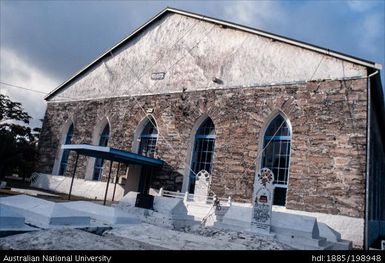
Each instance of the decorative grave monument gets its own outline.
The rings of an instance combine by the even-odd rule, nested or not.
[[[251,225],[251,229],[254,231],[266,234],[270,233],[271,220],[274,189],[273,180],[274,182],[274,176],[271,170],[267,168],[262,168],[255,178],[254,186],[253,203],[253,207]]]
[[[211,180],[211,176],[206,170],[202,170],[197,174],[196,179],[194,191],[194,201],[201,202],[206,202],[209,193]]]

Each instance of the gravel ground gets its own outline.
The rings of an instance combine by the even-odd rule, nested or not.
[[[148,224],[142,223],[133,225],[121,225],[97,234],[92,233],[77,229],[60,229],[42,230],[0,238],[0,250],[285,250],[290,248],[272,239],[239,232],[201,227],[183,232],[168,229]]]
[[[231,242],[244,245],[247,250],[292,250],[293,248],[279,242],[273,238],[239,231],[235,231],[226,229],[221,229],[210,227],[198,226],[200,227],[186,228],[185,232],[201,236],[210,237],[216,240]]]
[[[156,246],[133,240],[126,238],[110,236],[102,236],[76,229],[52,229],[50,230],[42,230],[21,234],[0,238],[0,250],[154,250],[165,249]]]

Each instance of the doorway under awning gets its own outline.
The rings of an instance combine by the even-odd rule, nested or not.
[[[107,196],[109,183],[111,176],[111,170],[113,162],[123,163],[127,164],[136,165],[140,165],[150,167],[162,167],[166,163],[162,160],[140,155],[138,154],[123,150],[110,147],[99,146],[95,145],[83,144],[65,144],[61,146],[62,151],[63,150],[73,151],[76,152],[76,157],[75,166],[73,170],[71,184],[68,196],[68,200],[70,200],[73,183],[77,167],[79,156],[80,155],[88,156],[97,158],[101,158],[110,161],[110,167],[107,182],[106,190],[104,200],[105,205]],[[116,186],[117,179],[115,180],[115,188]],[[119,165],[117,173],[118,175],[119,169]]]

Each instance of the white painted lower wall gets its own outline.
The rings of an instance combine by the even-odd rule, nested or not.
[[[357,247],[362,248],[364,244],[364,218],[357,218],[339,215],[325,214],[324,213],[308,212],[296,210],[287,209],[281,206],[273,206],[273,211],[289,213],[308,216],[316,217],[318,222],[324,223],[340,233],[342,239],[349,240],[353,242],[353,247]]]
[[[75,178],[73,184],[71,195],[83,197],[93,199],[104,200],[107,183],[105,182],[87,180]],[[69,192],[72,177],[68,177],[55,175],[38,173],[36,176],[36,180],[31,181],[31,186],[34,187],[52,191],[54,192],[68,194]],[[124,189],[121,185],[117,184],[114,199],[115,201],[119,201],[123,197],[124,193]],[[112,200],[114,185],[113,183],[110,183],[108,189],[107,200]]]

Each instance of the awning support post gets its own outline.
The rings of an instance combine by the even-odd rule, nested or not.
[[[108,192],[108,188],[111,175],[112,166],[113,162],[111,159],[110,161],[109,173],[108,175],[107,184],[105,194],[104,201],[103,205],[107,204],[106,203],[107,196]]]
[[[75,166],[73,171],[71,183],[69,191],[68,200],[70,200],[71,196],[72,189],[75,175],[77,167],[79,157],[79,153],[77,152],[76,160],[75,162]]]
[[[120,162],[119,164],[118,162],[118,167],[115,179],[114,189],[113,192],[112,201],[114,201],[115,191],[116,191],[116,187],[119,177]]]

